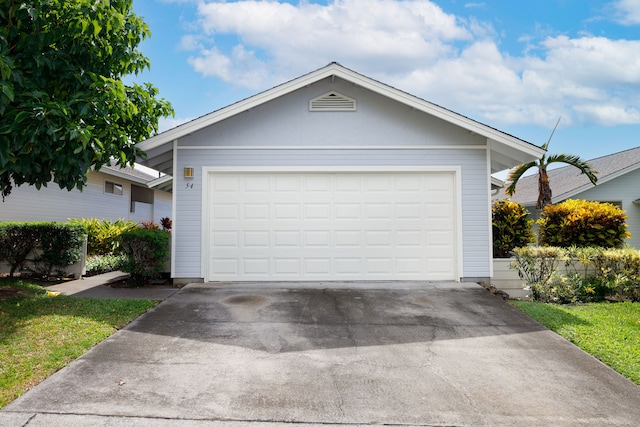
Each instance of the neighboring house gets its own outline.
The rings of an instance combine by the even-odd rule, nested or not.
[[[95,218],[115,220],[122,219],[138,222],[154,220],[157,224],[162,217],[170,217],[172,213],[172,193],[149,186],[165,181],[166,177],[161,178],[130,167],[123,168],[113,165],[103,167],[98,171],[90,171],[87,176],[87,185],[82,191],[75,189],[71,191],[60,189],[54,182],[38,190],[33,186],[24,185],[13,189],[11,194],[5,198],[4,203],[0,202],[0,221],[58,221],[65,222],[70,218]]]
[[[552,203],[556,204],[568,199],[579,199],[613,203],[625,210],[628,217],[628,230],[632,237],[626,241],[630,245],[640,249],[640,147],[593,159],[588,161],[593,170],[597,171],[597,186],[593,185],[585,175],[581,174],[579,170],[571,166],[567,166],[548,170],[549,181],[552,191]],[[515,193],[510,199],[524,205],[531,213],[532,217],[536,218],[540,215],[535,208],[538,195],[538,173],[522,177],[517,184]],[[498,198],[507,198],[502,189]]]
[[[148,156],[145,164],[173,176],[174,211],[172,254],[172,278],[185,281],[431,280],[478,280],[492,275],[491,223],[490,212],[491,174],[540,157],[545,150],[517,138],[396,89],[332,62],[327,66],[138,143]]]

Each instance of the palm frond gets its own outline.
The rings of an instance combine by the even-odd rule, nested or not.
[[[557,154],[551,155],[546,159],[546,164],[555,163],[559,162],[568,164],[578,169],[589,178],[590,182],[595,185],[597,182],[597,171],[593,170],[590,164],[586,161],[576,155],[562,154]]]
[[[519,180],[525,172],[526,173],[531,167],[537,167],[538,165],[537,161],[532,161],[527,163],[522,164],[513,169],[509,174],[507,178],[507,182],[510,182],[509,186],[505,189],[505,193],[511,197],[515,192],[516,186]]]

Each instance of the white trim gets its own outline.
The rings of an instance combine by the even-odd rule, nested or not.
[[[175,191],[177,187],[177,178],[173,175],[172,194],[172,221],[171,244],[171,258],[170,263],[171,275],[170,273],[171,278],[175,278],[176,253],[176,234],[175,229],[177,225],[176,217],[177,211],[177,192]],[[177,166],[177,140],[173,140],[173,170],[176,170]]]
[[[456,192],[455,208],[456,212],[455,237],[455,242],[457,254],[454,268],[456,276],[456,281],[461,281],[464,275],[463,267],[464,265],[463,237],[462,218],[462,166],[454,166],[452,170],[454,177]]]
[[[493,277],[493,245],[492,204],[492,187],[494,179],[496,180],[498,179],[491,176],[491,151],[489,147],[487,147],[487,160],[486,164],[487,168],[488,185],[487,198],[487,217],[489,234],[488,239],[489,273],[489,277]]]
[[[209,195],[209,190],[210,174],[215,172],[214,168],[206,167],[202,167],[200,172],[201,178],[201,228],[200,232],[201,238],[201,244],[200,253],[201,257],[200,264],[200,274],[204,281],[208,282],[208,260],[210,248],[210,216],[209,207],[210,203],[208,195]]]
[[[487,149],[487,145],[455,145],[447,146],[443,145],[431,146],[345,146],[329,146],[326,145],[322,146],[178,146],[177,150],[467,150],[474,149],[483,150]]]
[[[378,172],[410,173],[415,172],[452,172],[461,173],[461,166],[283,166],[248,166],[244,167],[234,166],[206,167],[205,165],[202,169],[203,177],[211,173],[239,173],[243,172],[248,173],[260,173],[264,172],[275,173],[310,173],[339,172],[343,173]]]
[[[454,186],[456,192],[454,206],[456,213],[454,235],[455,233],[456,256],[454,268],[455,281],[460,281],[463,276],[464,257],[462,231],[462,166],[456,166],[351,166],[285,167],[210,167],[203,166],[201,170],[202,183],[201,201],[202,205],[201,210],[201,276],[206,282],[209,278],[208,269],[208,262],[210,245],[209,236],[210,223],[209,200],[208,201],[210,174],[216,173],[328,173],[332,172],[349,173],[385,172],[394,173],[440,173],[444,172],[453,174]],[[172,256],[172,263],[175,258]],[[176,246],[172,246],[173,251]],[[174,201],[174,210],[176,203]],[[176,193],[174,190],[174,198]]]

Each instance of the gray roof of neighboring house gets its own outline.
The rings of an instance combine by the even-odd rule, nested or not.
[[[597,171],[598,185],[640,168],[640,147],[627,150],[594,159],[588,161],[593,170]],[[579,193],[593,187],[587,176],[583,174],[576,168],[572,166],[566,166],[547,170],[553,197],[551,202],[555,203],[570,198]],[[538,176],[537,171],[535,174],[522,177],[517,184],[515,193],[510,199],[526,206],[536,205],[538,195]],[[499,193],[499,198],[506,198],[503,188]],[[509,184],[505,182],[505,188]]]

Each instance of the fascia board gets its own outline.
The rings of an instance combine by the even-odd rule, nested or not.
[[[106,174],[112,176],[127,180],[133,182],[147,185],[145,184],[149,181],[140,177],[134,176],[127,173],[111,169],[106,168],[102,168],[98,171],[92,170],[95,172],[101,172]]]

